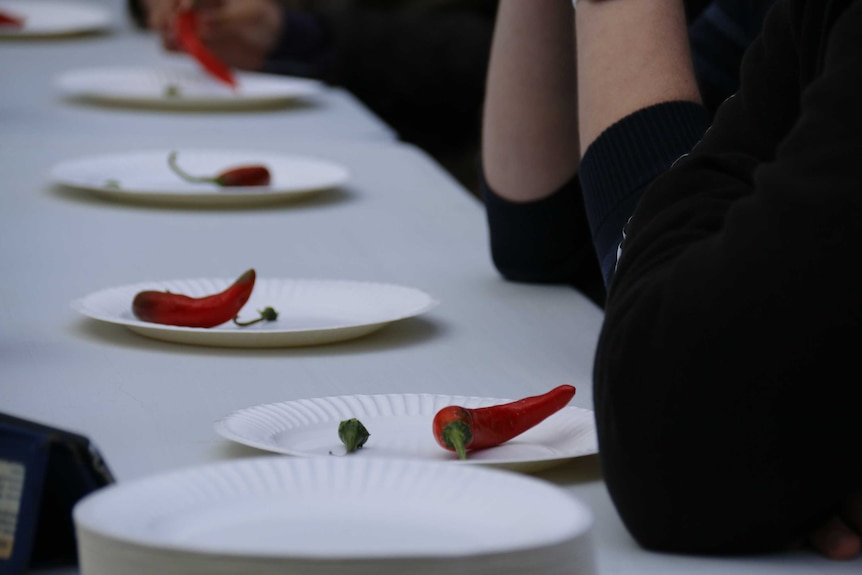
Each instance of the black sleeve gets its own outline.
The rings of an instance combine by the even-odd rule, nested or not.
[[[643,546],[658,550],[700,553],[744,553],[779,550],[836,510],[838,501],[862,486],[862,460],[855,455],[862,430],[858,407],[862,402],[862,367],[857,358],[862,345],[862,276],[854,263],[862,248],[862,176],[858,167],[862,146],[862,2],[783,0],[770,13],[761,36],[744,59],[740,92],[720,108],[712,128],[688,156],[649,187],[630,220],[609,295],[595,362],[594,393],[602,465],[609,492],[627,528]]]
[[[573,178],[554,193],[539,201],[524,203],[511,202],[497,195],[482,175],[480,182],[489,228],[491,253],[494,264],[503,277],[512,281],[536,283],[569,283],[586,295],[599,306],[603,305],[605,295],[603,282],[590,235],[578,178]]]

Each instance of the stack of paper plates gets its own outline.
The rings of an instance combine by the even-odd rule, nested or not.
[[[74,511],[82,575],[197,574],[375,574],[448,575],[565,574],[593,575],[595,570],[590,534],[593,516],[585,506],[564,491],[540,479],[495,469],[382,459],[351,459],[350,455],[311,459],[276,456],[248,458],[186,469],[106,487],[80,500]]]

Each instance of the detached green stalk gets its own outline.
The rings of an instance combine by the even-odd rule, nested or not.
[[[361,448],[366,442],[370,435],[368,431],[362,423],[357,418],[352,418],[340,422],[338,429],[338,435],[344,445],[348,454]]]

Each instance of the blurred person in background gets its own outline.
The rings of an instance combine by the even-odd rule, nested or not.
[[[481,108],[497,0],[331,0],[324,2],[296,0],[199,0],[194,4],[199,13],[199,33],[205,44],[228,64],[239,69],[313,78],[347,89],[394,129],[402,140],[422,147],[473,193],[478,195],[477,173]],[[166,49],[178,50],[173,32],[173,21],[180,6],[191,3],[185,0],[128,0],[129,10],[138,25],[158,32]]]

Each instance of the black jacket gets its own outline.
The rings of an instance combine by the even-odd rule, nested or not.
[[[606,304],[606,317],[596,355],[594,393],[602,464],[609,491],[627,527],[641,544],[652,549],[702,553],[739,553],[778,550],[835,511],[840,500],[862,485],[862,461],[856,453],[862,434],[862,362],[862,277],[857,264],[862,248],[862,0],[780,0],[767,18],[762,35],[743,60],[740,92],[720,108],[711,128],[693,151],[648,187],[628,225]]]

